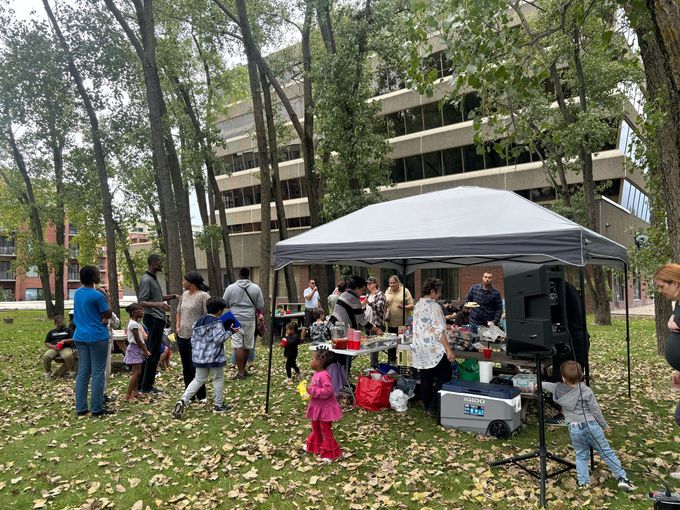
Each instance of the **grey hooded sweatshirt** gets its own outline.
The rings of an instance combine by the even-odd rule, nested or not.
[[[544,382],[542,386],[544,390],[552,393],[555,401],[562,409],[566,423],[578,423],[586,421],[595,421],[604,429],[609,428],[594,394],[592,390],[586,384],[582,382],[577,386],[572,386],[562,383],[556,383]]]
[[[228,286],[224,293],[223,298],[226,302],[227,307],[236,317],[241,322],[249,322],[254,323],[256,319],[256,309],[264,310],[264,300],[261,289],[255,284],[248,279],[241,279]]]

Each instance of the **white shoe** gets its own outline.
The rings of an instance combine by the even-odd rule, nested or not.
[[[672,472],[670,473],[670,477],[673,479],[680,480],[680,471],[676,471],[678,472]]]

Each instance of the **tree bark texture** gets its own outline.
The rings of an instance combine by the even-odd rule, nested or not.
[[[53,153],[53,163],[55,174],[56,204],[58,213],[55,219],[55,243],[61,248],[65,248],[65,211],[63,197],[64,190],[63,185],[63,155],[64,139],[53,136],[51,141]],[[64,315],[64,261],[55,268],[55,315]]]
[[[49,276],[50,273],[45,254],[43,226],[35,199],[32,182],[26,166],[25,161],[14,136],[11,119],[8,119],[5,128],[6,139],[11,149],[14,161],[21,175],[26,189],[19,192],[20,201],[29,209],[29,222],[36,239],[37,244],[41,253],[39,257],[40,262],[37,265],[48,317],[53,318],[56,314],[50,285]]]
[[[664,202],[672,262],[680,263],[680,67],[680,4],[675,0],[647,0],[648,17],[636,29],[646,76],[648,99],[659,102],[662,110],[666,115],[663,125],[657,128],[656,137],[658,157],[657,164],[648,170],[657,173],[661,184],[660,188]]]
[[[269,278],[271,271],[271,184],[270,170],[263,105],[256,53],[258,50],[251,31],[246,6],[246,0],[236,0],[237,12],[247,58],[248,73],[253,106],[253,111],[259,157],[259,161],[261,189],[261,228],[260,251],[260,279],[259,283],[265,300],[265,310],[269,310]],[[266,313],[267,320],[271,323],[271,317]]]
[[[89,122],[99,183],[106,238],[108,285],[110,304],[115,314],[120,315],[115,231],[113,217],[112,198],[108,182],[108,175],[104,151],[101,141],[99,122],[89,93],[84,85],[82,77],[65,38],[47,0],[43,0],[43,5],[54,31],[59,44],[67,59],[68,70],[76,86],[77,90],[86,110]]]
[[[166,275],[167,289],[168,293],[179,293],[181,289],[182,267],[182,258],[178,250],[167,248],[180,246],[180,237],[178,213],[172,183],[169,159],[165,149],[163,111],[164,103],[156,56],[155,23],[153,9],[153,0],[134,0],[137,21],[141,32],[141,41],[132,30],[124,16],[116,6],[113,0],[104,0],[107,6],[123,29],[135,50],[142,64],[149,117],[152,147],[156,171],[156,181],[160,197],[162,221],[165,237],[167,270]]]
[[[265,74],[260,70],[260,78],[262,86],[264,105],[265,112],[271,163],[271,179],[276,208],[277,220],[279,228],[279,239],[284,240],[288,238],[288,229],[280,181],[278,158],[278,143],[270,90]],[[287,265],[284,269],[284,277],[286,286],[288,302],[297,302],[297,288],[292,265]]]
[[[123,234],[117,222],[115,226],[117,236],[123,251],[124,256],[135,295],[139,295],[139,283],[136,272],[133,259],[132,258],[128,248],[128,241],[127,236],[123,235]]]

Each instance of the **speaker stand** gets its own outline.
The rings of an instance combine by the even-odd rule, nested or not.
[[[547,449],[545,439],[545,425],[543,413],[542,370],[542,357],[546,354],[545,350],[523,354],[534,354],[535,358],[537,375],[537,408],[539,432],[539,444],[537,449],[528,454],[510,457],[496,461],[490,462],[490,466],[497,466],[509,464],[513,464],[522,469],[539,480],[540,490],[540,505],[543,509],[546,504],[546,484],[547,480],[576,467],[574,463],[553,454]],[[522,462],[538,457],[540,466],[538,471],[530,468],[522,464]],[[547,466],[547,460],[551,460],[564,466],[554,472],[548,473]]]

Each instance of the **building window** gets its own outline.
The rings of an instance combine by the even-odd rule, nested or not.
[[[443,170],[445,175],[451,175],[463,172],[462,155],[462,151],[460,147],[443,150],[442,152],[443,160]]]
[[[613,272],[613,288],[614,292],[615,302],[623,302],[625,299],[625,288],[626,288],[622,272]]]
[[[30,266],[26,271],[26,277],[31,277],[36,278],[34,277],[39,277],[39,275],[37,266]]]
[[[423,160],[424,178],[429,178],[442,176],[442,170],[441,151],[434,151],[436,152],[427,153],[423,155]]]
[[[640,276],[638,272],[634,272],[633,275],[633,300],[640,300],[641,298],[641,280]]]
[[[14,239],[8,237],[0,237],[0,254],[5,255],[14,255],[15,249]]]
[[[386,116],[388,124],[388,132],[391,137],[396,137],[405,135],[406,133],[404,114],[401,110],[400,112],[391,113]]]
[[[423,170],[422,159],[421,155],[417,155],[405,158],[404,159],[405,166],[406,172],[406,180],[408,181],[419,180],[423,179]]]
[[[68,288],[67,291],[68,291],[67,295],[67,299],[72,300],[74,299],[75,293],[78,289],[76,288]]]
[[[463,111],[462,104],[455,104],[449,101],[444,101],[442,104],[442,109],[443,125],[449,125],[456,124],[464,121]]]
[[[405,110],[404,114],[406,125],[406,134],[410,134],[423,131],[423,117],[422,110],[420,106]]]
[[[457,268],[439,268],[435,269],[422,269],[422,281],[424,282],[429,278],[438,278],[443,281],[442,292],[442,299],[447,299],[456,300],[460,299],[459,282],[459,274]]]
[[[79,257],[79,245],[76,243],[69,243],[69,254],[70,258],[74,259]]]
[[[442,126],[442,113],[439,101],[424,105],[422,108],[423,114],[424,129],[427,130],[437,128]]]
[[[78,263],[70,263],[68,267],[68,280],[75,281],[79,281],[80,279],[80,268]]]
[[[0,280],[15,280],[15,273],[11,266],[11,261],[0,261]]]
[[[484,159],[483,155],[477,153],[477,149],[475,145],[469,145],[462,147],[463,151],[464,171],[467,172],[480,170],[484,170]]]
[[[25,291],[25,300],[28,301],[35,301],[44,299],[43,293],[43,289],[41,288],[27,288]]]

